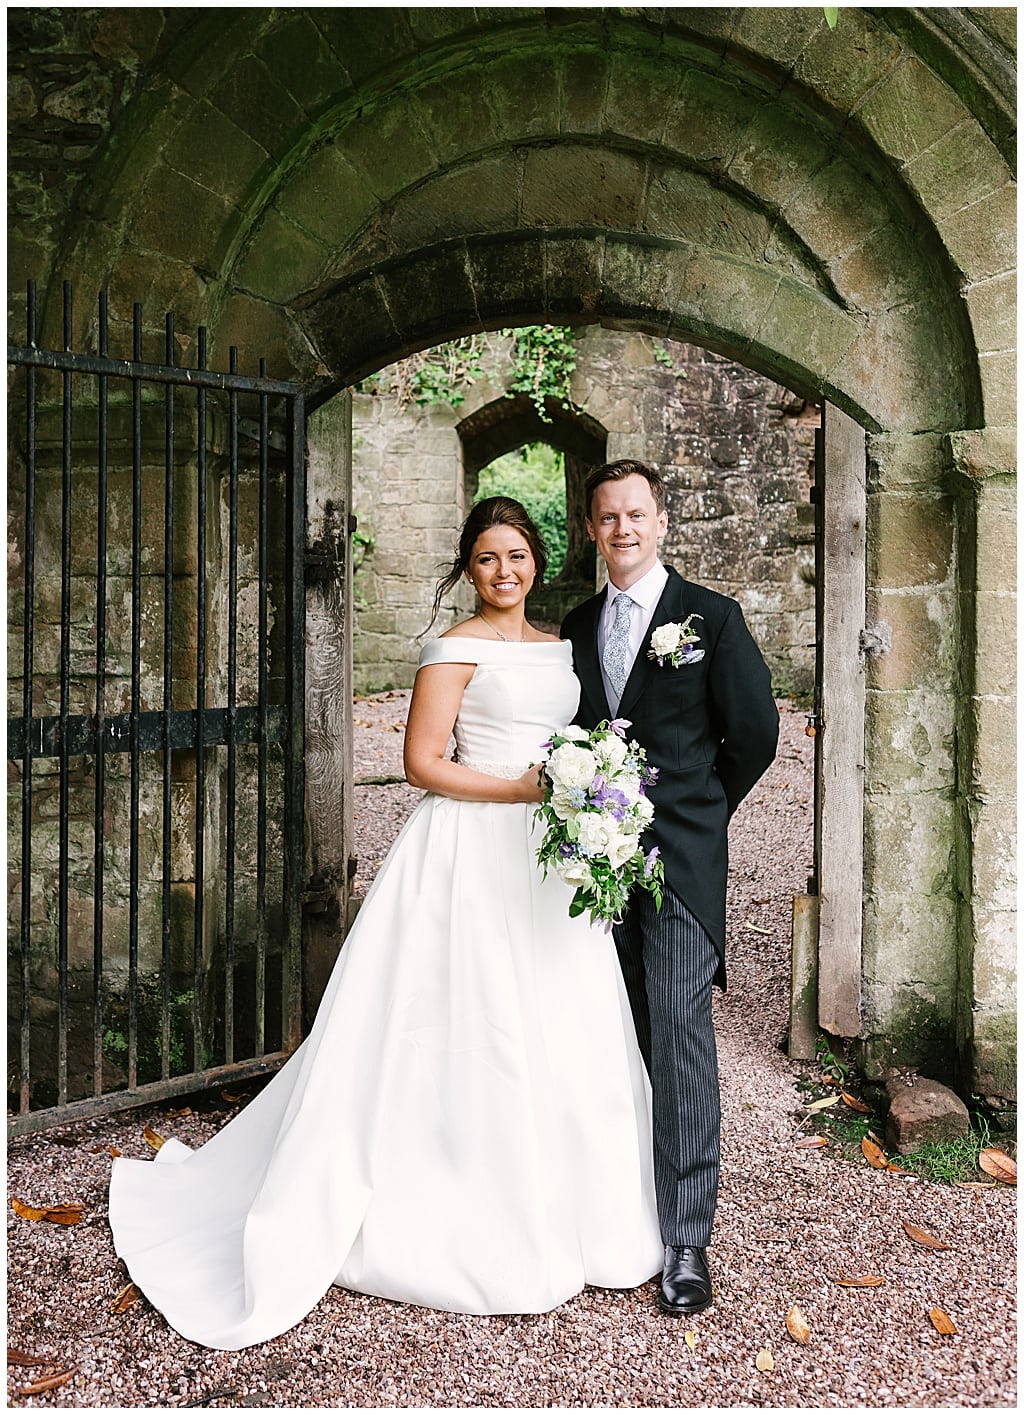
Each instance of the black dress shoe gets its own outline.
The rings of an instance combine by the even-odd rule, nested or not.
[[[657,1306],[666,1315],[679,1316],[695,1314],[707,1308],[712,1302],[711,1279],[703,1248],[667,1245],[665,1251],[665,1259],[660,1288],[657,1295]]]

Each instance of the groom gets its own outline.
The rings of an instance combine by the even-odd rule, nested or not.
[[[649,834],[661,851],[666,885],[660,912],[647,891],[637,891],[614,935],[641,1049],[652,1082],[656,1192],[665,1259],[657,1305],[670,1316],[700,1312],[713,1300],[705,1249],[710,1240],[718,1189],[720,1104],[711,1004],[712,982],[725,987],[724,943],[728,821],[735,808],[775,758],[779,724],[769,673],[736,601],[686,580],[658,560],[658,546],[667,529],[664,483],[656,470],[639,461],[618,461],[596,469],[586,481],[587,531],[608,566],[608,588],[573,610],[562,623],[562,637],[571,641],[582,692],[577,724],[590,728],[605,718],[623,717],[660,777],[649,793],[656,812]],[[683,626],[685,635],[667,627],[653,642],[662,662],[652,659],[652,634],[663,626]]]

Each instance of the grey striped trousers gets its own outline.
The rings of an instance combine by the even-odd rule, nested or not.
[[[614,929],[614,937],[637,1032],[638,1042],[652,1082],[655,1186],[662,1237],[666,1244],[705,1247],[710,1240],[718,1192],[720,1136],[720,1103],[717,1057],[711,1006],[712,984],[719,960],[709,935],[677,896],[666,888],[660,913],[648,893],[636,890],[623,922]]]

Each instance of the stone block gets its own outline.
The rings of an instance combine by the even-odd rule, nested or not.
[[[734,256],[720,256],[712,250],[694,250],[686,263],[682,281],[676,296],[676,305],[668,332],[669,337],[689,341],[694,337],[713,339],[727,337],[731,348],[741,355],[750,345],[754,335],[776,295],[781,281],[779,274]]]
[[[951,801],[935,793],[893,794],[868,790],[865,797],[864,818],[864,875],[871,880],[871,890],[896,894],[912,880],[915,892],[931,895],[953,895],[954,814]]]
[[[574,236],[548,237],[544,243],[545,305],[553,316],[568,322],[581,315],[590,316],[601,305],[603,280],[602,262],[606,251],[605,241],[599,236]],[[495,388],[492,396],[496,396],[501,390]]]
[[[595,51],[581,51],[561,56],[562,92],[561,129],[564,134],[594,134],[601,128],[604,99],[608,82],[608,56]]]
[[[1015,910],[1017,893],[1016,842],[1016,823],[1007,800],[984,805],[973,820],[971,898],[975,911],[982,909],[1009,918]],[[1006,956],[1000,954],[1002,967],[1012,967],[1013,953]],[[990,958],[994,951],[990,945],[986,951]]]
[[[752,115],[750,94],[740,86],[693,66],[685,72],[678,100],[672,105],[664,125],[663,143],[670,150],[702,163],[712,163],[723,168],[729,166]]]
[[[975,690],[978,694],[1014,697],[1016,689],[1017,602],[1015,594],[1004,591],[981,591],[975,595],[975,627],[977,639],[975,662]]]
[[[779,87],[783,85],[796,60],[803,50],[826,26],[823,14],[809,7],[757,6],[737,10],[737,19],[729,34],[726,53],[736,51],[744,56],[744,64],[751,64],[760,69],[771,70]]]
[[[950,791],[955,784],[954,741],[954,704],[949,694],[911,690],[891,692],[869,691],[866,697],[865,718],[866,780],[869,788],[894,793],[906,792],[915,796],[920,792]]]
[[[168,166],[230,201],[240,198],[269,159],[266,149],[252,139],[226,115],[208,104],[201,102],[195,106],[187,118],[176,130],[164,153],[164,159]]]
[[[136,243],[145,250],[158,250],[172,258],[202,268],[208,268],[211,258],[211,248],[231,214],[231,203],[170,168],[160,166],[152,169],[129,223],[127,234],[129,244]]]
[[[429,138],[439,166],[464,159],[468,151],[483,152],[499,146],[499,125],[488,99],[488,68],[466,68],[461,71],[457,83],[448,77],[433,83],[423,84],[415,90],[413,101],[418,111],[422,128]]]
[[[244,290],[272,303],[287,303],[300,293],[313,287],[322,277],[326,268],[329,254],[327,248],[304,233],[273,210],[268,210],[246,253],[234,270],[234,281]]]
[[[550,61],[538,62],[539,56],[534,52],[524,52],[491,61],[486,67],[485,84],[490,106],[495,114],[501,135],[507,140],[514,141],[526,138],[555,137],[560,131],[561,106],[557,71]]]
[[[972,1055],[971,1084],[972,1091],[990,1105],[1015,1107],[1017,1096],[1017,1016],[1013,999],[1001,1010],[979,1010],[974,1013],[974,1035],[971,1049]]]
[[[421,345],[458,330],[472,327],[477,321],[477,305],[462,246],[449,246],[426,252],[414,262],[395,262],[380,274],[381,287],[393,322],[412,344]]]
[[[849,22],[832,30],[823,23],[813,31],[793,67],[793,81],[807,86],[819,102],[840,113],[847,113],[856,108],[859,100],[884,80],[901,58],[901,45],[892,31],[873,14],[858,9],[849,12],[843,17]]]
[[[974,729],[974,746],[970,769],[971,791],[982,801],[1014,800],[1016,785],[1017,734],[1017,705],[1014,695],[974,697],[970,708]]]
[[[864,128],[885,154],[901,165],[931,147],[967,116],[962,103],[950,87],[924,63],[911,55],[894,67],[857,110],[856,123]]]
[[[888,226],[892,219],[892,210],[880,191],[866,180],[862,172],[841,157],[835,157],[827,166],[816,172],[813,179],[799,188],[784,209],[785,220],[820,258],[838,259],[859,246],[872,234]]]
[[[909,1153],[926,1145],[947,1143],[966,1136],[970,1129],[970,1118],[966,1107],[955,1092],[940,1083],[921,1076],[896,1076],[889,1080],[886,1089],[891,1103],[886,1123],[886,1138],[891,1145],[902,1153]]]
[[[416,44],[409,21],[409,11],[402,8],[325,7],[316,10],[312,17],[355,85],[361,85],[372,75],[416,51]]]
[[[519,163],[508,155],[476,163],[447,172],[402,195],[397,201],[391,219],[391,236],[396,245],[404,248],[427,245],[456,236],[474,234],[479,228],[479,211],[485,208],[496,226],[513,229],[517,224],[519,188]]]
[[[866,311],[912,304],[929,296],[933,277],[923,269],[919,257],[919,240],[900,217],[885,224],[839,258],[827,262],[828,271],[845,305]]]
[[[639,223],[646,182],[646,164],[630,154],[580,147],[529,148],[524,165],[521,205],[522,224],[526,226],[604,226],[632,228]]]
[[[926,433],[915,435],[880,433],[872,433],[867,436],[867,483],[869,492],[890,491],[902,492],[937,487],[947,468],[948,459],[942,434]]]
[[[256,43],[255,52],[265,67],[271,84],[284,89],[301,111],[312,118],[326,104],[338,101],[351,87],[325,40],[307,13],[294,10],[280,12],[279,22],[268,27]],[[263,84],[256,91],[261,102],[267,102],[267,88]],[[277,106],[276,96],[269,100],[268,106]]]
[[[344,157],[332,143],[319,148],[283,183],[276,196],[274,204],[281,215],[318,240],[341,247],[370,217],[378,205],[364,178]]]
[[[932,219],[939,220],[976,203],[1003,187],[1012,176],[998,150],[976,122],[968,120],[960,123],[926,150],[920,153],[903,167],[903,175]]]
[[[626,316],[638,306],[644,310],[653,327],[667,329],[676,305],[676,297],[691,253],[685,248],[666,250],[624,240],[609,234],[604,243],[604,260],[601,272],[601,310],[611,317]],[[588,390],[586,396],[599,400],[616,396],[603,379],[600,384]],[[607,425],[623,426],[621,418],[606,409],[603,419]],[[602,420],[602,412],[595,411],[593,415]],[[635,396],[627,395],[631,404],[635,403]]]
[[[539,239],[512,234],[471,245],[468,250],[468,264],[480,318],[488,325],[496,326],[510,316],[521,316],[525,322],[543,322],[546,311],[546,285],[544,264],[545,244]]]
[[[948,498],[913,497],[888,493],[874,493],[868,496],[868,584],[880,588],[904,588],[945,584],[950,577],[953,546],[953,526],[952,505]]]
[[[1016,415],[1017,401],[1017,366],[1015,350],[979,354],[978,363],[981,380],[985,416],[992,425],[1005,425],[1012,422]]]
[[[955,212],[938,223],[939,234],[956,265],[970,283],[1015,270],[1016,192],[1014,185],[1007,185],[972,205]]]
[[[362,173],[367,184],[381,200],[388,200],[407,187],[437,171],[437,164],[428,137],[421,127],[419,112],[409,98],[399,95],[368,109],[363,109],[359,116],[338,132],[335,144],[349,163]]]
[[[875,313],[867,328],[857,336],[839,362],[829,370],[828,381],[836,391],[848,393],[848,406],[864,408],[866,426],[870,432],[884,428],[893,433],[913,433],[937,427],[962,426],[967,420],[968,396],[963,379],[955,375],[936,381],[934,377],[934,348],[938,344],[954,346],[961,338],[931,301],[921,309]],[[834,401],[844,401],[829,392]]]
[[[885,652],[870,655],[866,662],[867,689],[890,690],[936,689],[949,692],[957,658],[951,595],[934,593],[868,590],[866,620],[891,636],[891,647]]]
[[[604,132],[652,144],[659,142],[680,86],[681,78],[677,64],[667,58],[658,60],[651,56],[642,58],[633,52],[613,49],[602,122]],[[690,76],[688,72],[682,79],[684,87]]]
[[[750,349],[751,354],[760,355],[767,366],[775,368],[793,386],[808,388],[820,377],[823,370],[832,371],[855,344],[860,325],[857,319],[794,280],[782,277],[773,299],[758,321]]]
[[[728,175],[755,196],[781,208],[829,161],[831,149],[824,133],[820,132],[803,116],[798,116],[785,104],[773,103],[760,107],[744,130],[728,167]],[[779,15],[778,9],[771,11],[747,8],[743,15]],[[784,12],[803,15],[803,10]]]

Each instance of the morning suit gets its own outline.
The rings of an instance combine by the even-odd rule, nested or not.
[[[658,845],[665,868],[665,900],[659,913],[645,891],[636,891],[621,925],[614,932],[641,1048],[651,1076],[654,1102],[655,1172],[663,1240],[668,1244],[705,1247],[710,1238],[718,1185],[719,1103],[716,1054],[711,1017],[711,982],[725,986],[725,898],[728,866],[727,825],[734,810],[774,759],[780,727],[768,670],[735,600],[685,580],[671,568],[616,707],[608,701],[599,653],[598,628],[608,598],[604,591],[575,608],[562,624],[562,637],[570,640],[582,696],[576,722],[587,729],[614,715],[631,721],[627,736],[640,744],[660,776],[649,792],[655,814],[643,846]],[[647,658],[651,635],[660,625],[684,622],[691,613],[703,656],[676,667]]]

